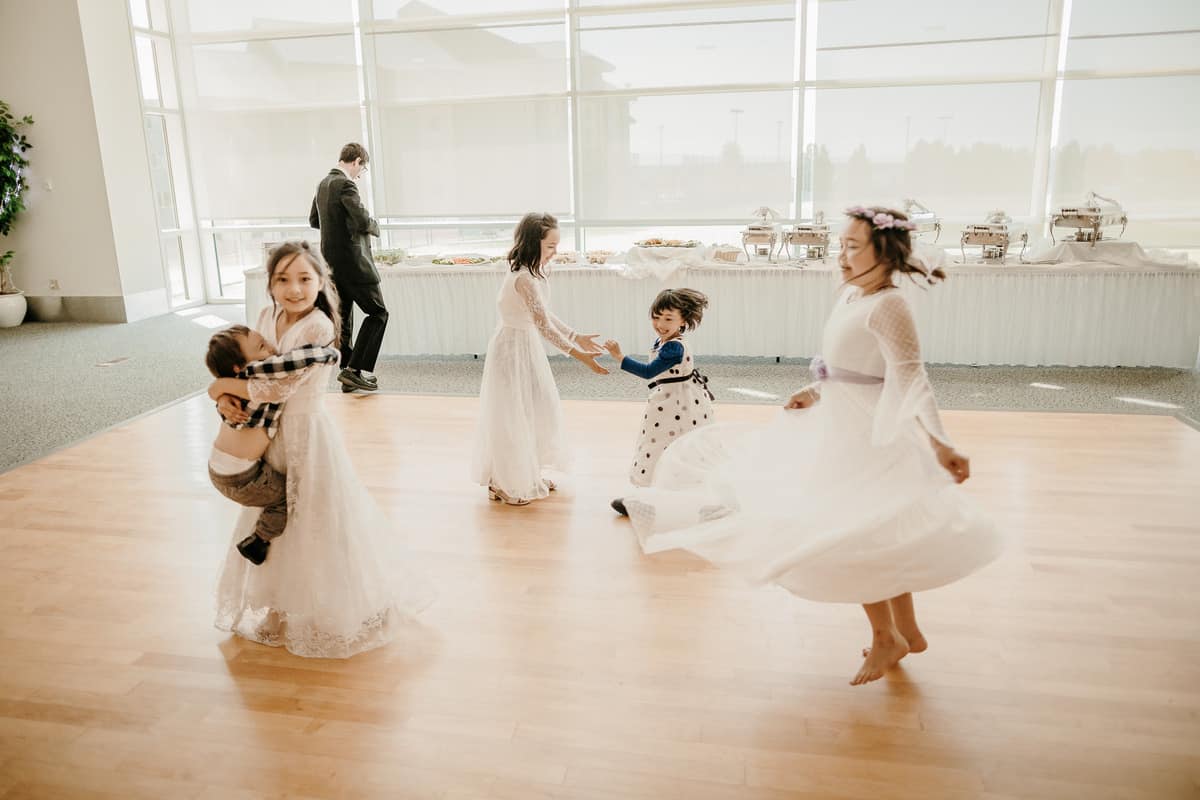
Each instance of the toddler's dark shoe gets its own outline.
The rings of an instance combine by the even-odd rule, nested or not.
[[[256,565],[261,565],[265,560],[267,556],[270,542],[260,538],[256,535],[252,534],[237,544],[237,549],[242,556]]]

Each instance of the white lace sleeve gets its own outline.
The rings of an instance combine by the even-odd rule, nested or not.
[[[892,442],[915,418],[929,435],[946,445],[952,446],[941,422],[937,405],[921,356],[918,336],[908,301],[899,292],[891,291],[880,299],[868,318],[867,325],[876,338],[885,361],[885,372],[882,392],[875,415],[872,439],[876,445]]]
[[[574,345],[576,341],[577,332],[563,321],[551,312],[547,312],[552,323],[559,329],[560,333]]]
[[[535,279],[527,274],[521,274],[514,280],[514,288],[525,303],[533,319],[535,326],[541,335],[556,348],[565,353],[570,353],[574,346],[568,337],[564,336],[554,323],[552,317],[543,304],[540,291]]]
[[[270,403],[285,403],[299,387],[301,381],[312,371],[313,365],[302,370],[273,378],[259,377],[252,378],[247,381],[247,388],[250,402],[255,404]]]

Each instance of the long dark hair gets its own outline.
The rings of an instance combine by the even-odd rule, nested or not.
[[[270,292],[273,277],[282,262],[290,262],[292,256],[306,258],[321,281],[321,287],[316,298],[314,305],[330,319],[333,325],[334,335],[332,346],[337,347],[340,343],[341,322],[337,290],[330,279],[330,270],[319,252],[313,249],[306,240],[292,240],[280,244],[270,251],[266,266],[268,292]],[[272,294],[272,304],[276,303]]]
[[[917,275],[930,285],[946,278],[946,273],[939,267],[927,273],[917,265],[911,262],[913,247],[910,230],[911,224],[907,215],[900,211],[880,206],[849,208],[846,213],[847,217],[864,221],[869,228],[872,245],[880,262],[884,264],[889,278],[896,272],[908,275],[915,283]],[[873,221],[880,215],[892,218],[892,224],[882,228]],[[908,223],[903,225],[898,225],[894,223]]]
[[[668,310],[674,310],[678,312],[684,324],[683,330],[687,331],[694,330],[702,321],[704,310],[709,304],[707,296],[701,292],[687,288],[662,290],[656,297],[652,304],[650,311],[651,318],[658,314]]]
[[[558,228],[558,223],[555,217],[547,213],[532,212],[525,215],[518,224],[514,232],[514,244],[507,256],[511,272],[525,269],[538,278],[544,277],[541,267],[541,242],[550,231]]]

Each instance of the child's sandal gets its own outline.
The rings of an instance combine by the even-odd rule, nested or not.
[[[513,497],[493,486],[488,486],[489,499],[493,501],[501,501],[508,505],[519,506],[527,505],[531,503],[529,499]]]

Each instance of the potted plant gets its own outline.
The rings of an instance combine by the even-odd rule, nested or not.
[[[0,101],[0,236],[8,237],[15,221],[24,209],[23,194],[27,187],[23,170],[29,165],[23,154],[31,147],[21,129],[35,122],[31,116],[20,118],[14,117],[7,102]],[[13,327],[20,324],[26,313],[26,300],[23,293],[14,286],[11,275],[11,261],[15,253],[10,250],[0,254],[0,327]]]

